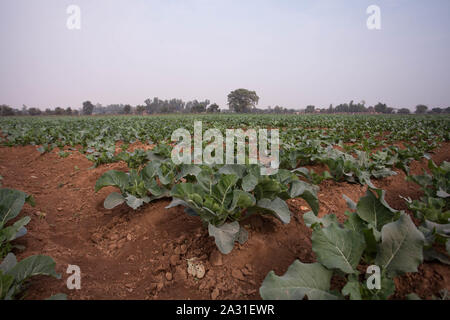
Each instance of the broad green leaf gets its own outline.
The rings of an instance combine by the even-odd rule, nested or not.
[[[312,185],[300,180],[297,180],[292,182],[291,187],[289,192],[291,198],[295,198],[300,197],[304,199],[309,205],[315,214],[317,215],[319,211],[319,203],[317,195],[317,191]]]
[[[365,289],[369,292],[368,297],[368,298],[372,300],[386,300],[395,293],[395,284],[393,279],[383,276],[381,278],[381,289],[379,290],[375,289],[371,290]]]
[[[350,300],[362,300],[361,291],[361,285],[357,278],[351,276],[349,280],[346,284],[342,289],[342,292],[341,290],[343,296],[349,296]]]
[[[407,300],[423,300],[415,293],[411,293],[407,295],[406,296]]]
[[[197,177],[197,175],[201,172],[201,168],[199,166],[190,164],[182,164],[181,167],[180,171],[176,177],[176,180],[180,180],[181,178],[185,178],[186,176],[191,175]]]
[[[240,190],[234,190],[233,193],[233,198],[231,206],[229,210],[232,211],[238,208],[244,209],[247,208],[254,206],[256,204],[256,200],[253,195],[247,192]]]
[[[368,189],[365,197],[360,199],[357,205],[357,212],[360,218],[369,223],[375,226],[379,231],[386,224],[393,221],[395,217],[395,215],[390,207],[387,207],[384,198],[384,190],[380,198],[377,198],[373,192],[369,189]]]
[[[112,209],[121,204],[125,202],[126,200],[123,196],[122,194],[115,192],[111,192],[104,201],[104,207],[107,209]]]
[[[213,186],[213,194],[215,195],[216,199],[220,201],[221,206],[222,206],[226,203],[225,201],[228,195],[231,195],[233,188],[236,184],[239,178],[235,175],[233,174],[229,174],[231,175],[221,175],[219,180],[217,184]]]
[[[334,223],[338,223],[338,221],[336,215],[332,214],[328,214],[326,215],[322,218],[317,217],[311,210],[303,215],[303,218],[306,225],[310,228],[314,229],[317,227],[328,227],[330,224]]]
[[[258,176],[255,175],[251,173],[248,173],[242,180],[242,187],[244,191],[249,192],[253,191],[256,186],[257,185],[259,180]]]
[[[417,272],[419,266],[423,260],[423,248],[425,239],[423,235],[416,227],[409,216],[406,214],[402,214],[398,220],[385,225],[381,231],[382,242],[381,242],[376,260],[376,264],[381,267],[383,273],[393,276],[400,275],[407,272]]]
[[[8,253],[0,265],[0,271],[4,272],[2,273],[6,273],[10,270],[17,264],[17,260],[15,255],[12,253]]]
[[[352,230],[341,228],[336,224],[332,223],[327,227],[320,229],[314,230],[312,234],[312,248],[317,256],[317,260],[329,269],[339,269],[347,274],[358,273],[356,268],[360,261],[363,252],[365,248],[365,241],[363,235]]]
[[[445,254],[435,250],[434,248],[431,248],[423,251],[423,256],[425,261],[432,261],[436,260],[444,264],[450,265],[450,258]]]
[[[344,224],[345,227],[358,233],[361,233],[366,226],[366,223],[360,218],[358,214],[354,212],[350,213],[347,212],[348,217]]]
[[[24,226],[28,224],[30,222],[31,218],[27,216],[19,220],[14,223],[13,225],[3,229],[1,232],[5,237],[6,241],[12,241],[20,237],[25,235],[27,233],[27,229]]]
[[[128,206],[135,210],[144,204],[144,199],[135,197],[135,196],[129,194],[125,199]]]
[[[11,275],[19,282],[23,281],[30,277],[38,275],[45,275],[52,276],[60,280],[61,276],[55,273],[55,263],[53,259],[47,256],[41,255],[35,255],[24,259],[19,262],[6,273]]]
[[[4,188],[0,190],[0,228],[6,224],[10,220],[16,217],[20,212],[25,202],[27,196],[24,192],[17,190]]]
[[[44,300],[67,300],[67,295],[62,293],[58,293],[58,294],[53,295],[50,297]]]
[[[4,274],[0,269],[0,300],[6,299],[6,297],[10,291],[12,286],[14,282],[14,277],[10,275],[6,274]]]
[[[306,297],[310,300],[337,300],[336,296],[329,293],[332,271],[328,270],[318,263],[304,264],[297,260],[288,268],[286,273],[282,276],[278,276],[272,271],[267,275],[260,288],[260,294],[263,300],[301,300]]]
[[[205,192],[210,193],[212,192],[213,187],[218,181],[216,175],[212,172],[212,168],[208,170],[204,169],[196,176],[198,184]]]
[[[96,182],[95,188],[95,192],[97,192],[101,189],[108,186],[113,186],[117,187],[123,192],[126,188],[128,186],[129,180],[129,176],[124,172],[113,170],[112,170],[103,174]]]
[[[286,224],[290,222],[291,214],[290,210],[285,201],[277,197],[273,200],[267,199],[262,199],[257,202],[257,207],[261,208],[272,213],[279,219],[284,223]]]
[[[343,197],[346,202],[348,207],[352,210],[356,211],[357,209],[357,205],[354,201],[344,194],[343,193]]]
[[[236,221],[231,223],[226,223],[219,227],[216,227],[209,223],[208,227],[209,235],[215,238],[216,245],[221,253],[226,254],[230,253],[234,247],[234,243],[240,231],[240,224]]]
[[[182,205],[181,206],[189,207],[189,204],[185,201],[181,199],[175,198],[173,198],[170,204],[164,208],[168,209]]]
[[[246,166],[245,165],[235,164],[227,164],[223,166],[218,170],[219,175],[220,174],[231,175],[236,175],[239,179],[242,178],[246,170]]]

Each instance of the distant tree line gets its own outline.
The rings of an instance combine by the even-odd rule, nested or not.
[[[28,108],[25,106],[21,109],[13,108],[7,105],[0,105],[0,116],[23,116],[27,115],[34,116],[40,116],[61,115],[76,116],[80,114],[79,110],[73,109],[69,107],[64,109],[65,108],[57,107],[54,109],[47,108],[43,110],[34,107]]]
[[[352,100],[350,103],[346,103],[338,105],[334,108],[332,104],[327,108],[319,109],[312,105],[307,106],[304,110],[305,113],[326,113],[330,114],[335,113],[366,113],[389,114],[410,114],[412,113],[410,109],[404,108],[395,109],[391,107],[389,107],[385,104],[380,102],[373,106],[365,107],[365,101],[355,104]],[[416,106],[415,114],[437,114],[450,113],[450,107],[444,108],[432,108],[430,111],[427,106],[421,104]]]
[[[46,115],[92,115],[135,114],[139,115],[148,114],[185,113],[255,113],[272,114],[317,113],[333,114],[334,113],[350,113],[411,114],[410,110],[406,108],[395,109],[380,102],[373,106],[365,107],[365,100],[358,103],[352,102],[340,104],[335,107],[331,105],[327,108],[317,108],[313,105],[309,105],[304,109],[288,109],[280,106],[270,107],[263,109],[259,109],[256,107],[259,102],[259,96],[254,91],[241,88],[233,91],[228,95],[228,110],[220,110],[220,108],[216,103],[212,103],[207,99],[203,101],[194,100],[185,102],[181,99],[162,100],[157,97],[145,100],[143,105],[132,106],[128,104],[113,104],[105,106],[98,104],[95,105],[88,101],[83,102],[81,111],[75,109],[58,107],[52,110],[48,108],[43,111],[37,108],[28,108],[25,104],[21,110],[5,105],[0,105],[0,116],[14,116],[29,115],[33,116]],[[450,113],[450,107],[444,108],[435,107],[430,110],[427,106],[421,104],[416,106],[415,114],[437,114]]]

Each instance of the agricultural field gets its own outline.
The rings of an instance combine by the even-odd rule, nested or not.
[[[351,115],[249,115],[218,114],[214,115],[188,115],[81,117],[19,117],[1,118],[0,174],[1,178],[0,227],[0,298],[45,299],[49,297],[73,299],[346,299],[446,299],[450,284],[450,116]],[[171,140],[172,133],[181,127],[194,134],[194,121],[201,121],[203,132],[211,128],[218,129],[225,137],[227,129],[279,129],[279,170],[274,175],[261,175],[257,164],[175,164],[170,157],[176,143]],[[68,265],[78,266],[81,272],[81,290],[69,290],[66,283]],[[379,266],[380,287],[369,288],[366,284],[368,266]]]

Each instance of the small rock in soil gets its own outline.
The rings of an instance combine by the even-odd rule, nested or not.
[[[234,269],[232,272],[232,276],[236,279],[243,281],[245,281],[245,278],[241,271],[237,269]]]
[[[171,265],[174,266],[176,266],[178,262],[180,259],[181,258],[177,255],[172,255],[169,260]]]
[[[173,278],[172,273],[168,272],[165,274],[166,279],[169,281],[171,281]]]
[[[114,241],[119,239],[119,238],[118,234],[113,234],[109,237],[111,238],[109,239]]]
[[[101,234],[97,233],[94,233],[91,237],[91,241],[95,243],[99,243],[100,242],[102,238]]]
[[[206,272],[205,268],[201,262],[193,262],[197,259],[195,258],[191,259],[188,259],[188,270],[187,268],[188,274],[189,274],[199,279],[201,279],[205,276],[205,272]]]
[[[212,300],[216,300],[220,294],[220,292],[216,287],[211,294],[211,296]]]
[[[209,262],[214,266],[222,266],[223,264],[222,254],[217,250],[214,250],[210,255]]]

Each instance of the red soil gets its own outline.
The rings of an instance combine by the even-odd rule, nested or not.
[[[20,215],[32,217],[27,234],[17,242],[26,246],[25,252],[16,252],[19,259],[35,254],[46,254],[56,259],[57,271],[63,275],[61,280],[43,277],[32,280],[27,299],[42,299],[59,292],[66,293],[70,299],[259,299],[258,289],[269,270],[281,275],[296,258],[304,262],[314,262],[315,256],[311,249],[311,231],[304,224],[301,215],[309,210],[302,198],[287,201],[294,215],[290,224],[284,225],[272,217],[255,216],[242,223],[249,231],[249,241],[243,245],[236,244],[235,249],[228,255],[221,255],[199,219],[186,215],[181,208],[165,209],[169,201],[163,200],[148,205],[136,211],[124,206],[111,210],[103,209],[103,200],[115,188],[105,188],[98,193],[94,192],[95,181],[105,172],[112,169],[127,170],[124,163],[110,164],[91,169],[92,165],[83,155],[75,152],[66,158],[60,158],[55,150],[48,154],[40,155],[33,146],[0,148],[0,174],[3,178],[3,186],[18,189],[33,195],[36,201],[36,207],[25,206]],[[393,298],[404,298],[407,293],[415,292],[423,298],[430,298],[444,288],[450,289],[450,267],[439,263],[424,263],[417,274],[408,274],[396,280],[397,292]],[[319,192],[320,214],[336,213],[340,221],[344,221],[347,207],[342,193],[357,201],[365,192],[365,187],[355,184],[324,181]],[[407,210],[404,201],[399,196],[418,198],[421,194],[417,185],[406,182],[404,173],[399,171],[398,175],[373,182],[387,191],[386,200],[393,208]],[[66,286],[68,264],[77,265],[81,268],[81,290],[68,290]],[[187,261],[194,257],[205,266],[206,273],[203,279],[197,279],[187,274]],[[438,163],[450,159],[450,144],[446,143],[432,157]],[[412,163],[412,172],[418,174],[426,165],[426,161]]]

